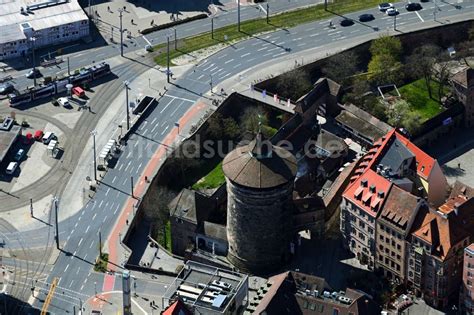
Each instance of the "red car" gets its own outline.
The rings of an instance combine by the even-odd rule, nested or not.
[[[34,139],[37,141],[42,141],[43,133],[43,131],[39,130],[37,130],[34,135]]]

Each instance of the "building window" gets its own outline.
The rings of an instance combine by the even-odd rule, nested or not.
[[[399,244],[397,244],[397,250],[401,250],[401,245]]]
[[[380,235],[380,240],[383,241],[384,241],[384,239],[383,235]]]
[[[467,285],[472,286],[472,281],[468,279],[467,281]]]
[[[400,260],[401,258],[401,256],[397,254],[397,260]]]

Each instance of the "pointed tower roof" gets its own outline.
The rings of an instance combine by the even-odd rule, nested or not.
[[[248,144],[231,151],[225,158],[223,162],[223,170],[226,177],[233,182],[242,186],[253,188],[272,188],[294,180],[297,169],[297,162],[295,157],[287,150],[272,144],[269,140],[265,140],[261,131],[259,131],[255,139]]]

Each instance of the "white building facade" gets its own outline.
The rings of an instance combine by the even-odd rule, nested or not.
[[[80,39],[89,35],[89,21],[87,16],[76,0],[42,0],[35,2],[24,0],[16,0],[1,5],[2,11],[0,14],[0,60],[4,60],[17,57],[25,56],[30,53],[33,46],[37,48],[59,44],[74,41]]]

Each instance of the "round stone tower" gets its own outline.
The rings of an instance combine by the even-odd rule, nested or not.
[[[292,223],[291,219],[292,209],[292,191],[297,168],[296,158],[288,151],[278,146],[274,146],[268,141],[264,141],[260,132],[255,139],[247,145],[235,149],[226,156],[223,162],[223,170],[226,177],[228,203],[227,218],[228,260],[239,269],[255,274],[267,273],[275,270],[288,261],[290,254],[290,242],[292,234]]]

